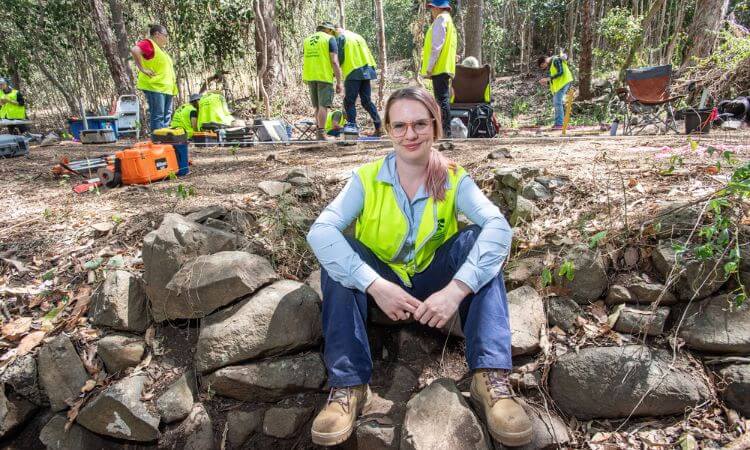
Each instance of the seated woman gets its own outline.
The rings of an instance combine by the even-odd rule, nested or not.
[[[531,423],[521,406],[514,400],[508,381],[511,364],[511,340],[506,293],[500,268],[510,249],[512,231],[497,207],[486,198],[464,169],[445,159],[432,145],[441,137],[440,109],[432,95],[422,88],[410,87],[395,91],[386,103],[384,122],[396,150],[387,156],[359,168],[333,202],[323,211],[310,230],[308,240],[322,267],[321,282],[323,294],[322,318],[325,343],[324,356],[331,391],[328,402],[312,423],[313,443],[327,446],[339,444],[351,436],[357,416],[369,400],[372,364],[366,331],[369,298],[392,320],[414,319],[427,326],[441,328],[458,312],[465,337],[467,363],[472,372],[471,396],[483,412],[491,435],[502,444],[513,446],[529,443],[532,435]],[[459,230],[456,216],[460,211],[476,224]],[[356,219],[356,238],[346,238],[341,232]]]

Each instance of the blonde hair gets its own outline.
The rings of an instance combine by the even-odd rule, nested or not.
[[[479,62],[477,58],[473,56],[467,56],[461,63],[462,66],[474,68],[479,68],[480,66]]]
[[[440,108],[432,94],[423,88],[416,86],[411,86],[397,90],[392,93],[385,104],[384,123],[386,129],[390,129],[390,111],[393,105],[399,100],[414,100],[420,102],[427,110],[433,121],[433,138],[436,140],[442,138],[441,115]],[[437,201],[441,201],[445,199],[445,188],[448,177],[448,169],[455,170],[456,165],[445,157],[437,150],[433,148],[430,155],[426,169],[425,189],[432,198]]]

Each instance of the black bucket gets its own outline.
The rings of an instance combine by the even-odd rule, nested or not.
[[[712,111],[711,109],[704,109],[700,110],[692,109],[682,111],[685,118],[685,134],[691,134],[695,133],[702,134],[708,134],[711,128],[711,123],[708,119],[710,118]]]

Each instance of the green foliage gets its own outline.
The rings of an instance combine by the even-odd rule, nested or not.
[[[547,267],[545,267],[542,271],[541,275],[542,283],[542,287],[546,287],[552,284],[553,281],[552,274],[551,270]]]
[[[607,231],[601,231],[593,235],[589,240],[589,247],[593,249],[594,248],[598,247],[600,242],[606,237],[607,233]]]
[[[602,48],[595,48],[593,52],[597,62],[596,67],[602,71],[608,71],[620,66],[627,56],[629,51],[630,45],[636,38],[641,33],[640,18],[632,15],[629,9],[621,7],[615,7],[608,11],[599,24],[598,31],[601,35],[605,44]],[[635,61],[633,65],[637,66],[639,61]]]
[[[569,281],[571,281],[574,279],[574,275],[575,267],[573,261],[566,260],[561,266],[557,276],[564,277]]]

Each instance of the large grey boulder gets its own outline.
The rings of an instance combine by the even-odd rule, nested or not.
[[[13,394],[6,395],[5,390],[5,386],[0,384],[0,438],[3,438],[15,429],[26,422],[38,407],[26,399]]]
[[[598,300],[607,288],[609,282],[604,261],[599,251],[590,249],[585,246],[577,246],[570,249],[566,254],[565,260],[572,262],[574,267],[572,280],[568,280],[565,276],[559,276],[559,271],[555,271],[555,281],[561,285],[564,289],[569,290],[569,296],[579,304],[587,304]]]
[[[441,378],[434,381],[415,396],[408,402],[401,434],[401,449],[408,450],[434,450],[487,449],[491,448],[492,444],[482,424],[467,403],[453,381],[445,378]]]
[[[69,338],[65,334],[60,334],[42,346],[38,356],[37,367],[40,383],[42,387],[48,395],[52,411],[56,412],[68,408],[67,400],[74,400],[78,398],[81,389],[89,378],[81,360]]]
[[[120,331],[144,332],[150,323],[150,319],[143,282],[136,276],[124,270],[108,271],[104,282],[93,293],[88,314],[91,321],[94,325],[109,327]]]
[[[160,420],[159,416],[153,413],[141,400],[142,390],[147,377],[143,374],[131,376],[120,380],[108,387],[82,408],[77,418],[77,422],[89,430],[99,434],[132,441],[147,442],[156,440],[160,434],[158,428]]]
[[[709,259],[705,261],[699,261],[685,254],[680,256],[679,265],[677,254],[670,241],[660,241],[652,254],[652,261],[655,268],[665,282],[669,276],[676,277],[672,289],[680,300],[700,300],[717,292],[727,280],[723,268],[723,264],[714,259]]]
[[[142,252],[144,265],[144,277],[146,293],[151,303],[152,314],[155,320],[162,321],[167,319],[167,308],[175,300],[166,287],[173,277],[185,263],[199,256],[208,255],[222,251],[234,250],[236,246],[235,242],[236,236],[216,229],[198,224],[178,214],[166,214],[159,228],[147,234],[144,240]]]
[[[37,362],[32,354],[27,354],[16,358],[13,362],[9,363],[3,372],[0,376],[0,384],[4,384],[11,387],[16,394],[25,398],[37,405],[41,405],[48,402],[46,394],[40,387],[38,377]]]
[[[213,430],[213,422],[208,412],[202,403],[196,403],[185,420],[182,426],[184,433],[187,437],[183,450],[203,450],[216,448]]]
[[[546,320],[542,298],[533,287],[525,285],[507,293],[511,331],[512,333],[512,352],[513,356],[528,354],[538,351],[540,340],[540,334]]]
[[[227,417],[227,429],[226,440],[228,448],[233,449],[241,448],[244,443],[254,434],[261,430],[263,421],[264,414],[263,410],[246,411],[238,410],[233,410],[228,412]]]
[[[723,392],[723,397],[728,406],[737,411],[744,417],[750,417],[750,364],[734,364],[721,369],[720,374],[727,382],[727,386]]]
[[[47,424],[43,427],[39,436],[39,440],[46,446],[47,450],[100,450],[118,448],[123,448],[112,441],[109,441],[102,437],[88,430],[74,422],[67,431],[65,428],[67,421],[67,417],[63,414],[57,414],[51,418]]]
[[[98,341],[97,346],[97,352],[104,363],[107,373],[114,374],[123,371],[128,368],[136,366],[141,360],[145,352],[146,343],[144,339],[139,336],[121,333],[117,333],[108,335]]]
[[[631,275],[624,278],[616,280],[610,287],[605,302],[610,305],[623,303],[638,304],[649,304],[658,301],[660,305],[668,306],[677,303],[677,297],[661,283],[650,282],[637,275]]]
[[[630,416],[656,416],[682,414],[686,408],[694,406],[710,397],[710,392],[703,380],[703,376],[690,367],[686,360],[679,358],[673,364],[671,352],[638,345],[621,347],[593,347],[585,348],[576,353],[564,354],[552,367],[549,384],[551,394],[557,405],[563,412],[585,420],[595,418],[621,418]]]
[[[266,411],[263,422],[263,432],[267,435],[278,438],[283,439],[289,438],[303,431],[310,432],[307,430],[303,430],[303,425],[309,420],[315,408],[309,407],[272,407]]]
[[[309,286],[290,280],[282,280],[264,288],[251,297],[242,301],[237,304],[208,316],[203,321],[198,340],[195,357],[196,367],[200,372],[205,372],[238,362],[263,356],[279,355],[310,347],[318,343],[322,336],[318,295]]]
[[[695,350],[712,353],[743,354],[750,354],[750,303],[746,302],[740,307],[735,306],[732,294],[725,294],[710,298],[704,301],[691,303],[687,308],[684,321],[679,331],[679,335],[685,342],[686,346]]]
[[[170,319],[201,318],[221,307],[252,293],[262,286],[276,279],[277,277],[269,261],[257,255],[239,251],[225,251],[210,255],[200,256],[186,263],[174,276],[166,287],[172,299],[169,304],[164,305],[164,314]]]
[[[236,366],[230,366],[224,367],[202,379],[205,384],[209,385],[211,390],[220,395],[248,402],[257,401],[273,402],[281,399],[286,396],[302,392],[319,390],[323,387],[326,377],[326,370],[320,355],[316,353],[311,353],[304,355],[268,360]]]
[[[537,450],[567,448],[570,441],[570,432],[564,421],[551,409],[548,411],[542,408],[530,405],[524,401],[519,401],[531,421],[533,433],[531,443],[518,447],[513,447],[514,450]]]
[[[666,320],[670,312],[669,307],[659,307],[654,310],[650,307],[640,306],[623,306],[620,312],[617,320],[614,326],[614,330],[622,333],[641,334],[652,336],[658,335],[663,333]]]
[[[189,382],[187,374],[184,374],[174,382],[170,386],[164,393],[159,396],[156,403],[157,410],[160,415],[163,422],[170,423],[183,419],[189,415],[194,405],[194,400],[193,383]]]

